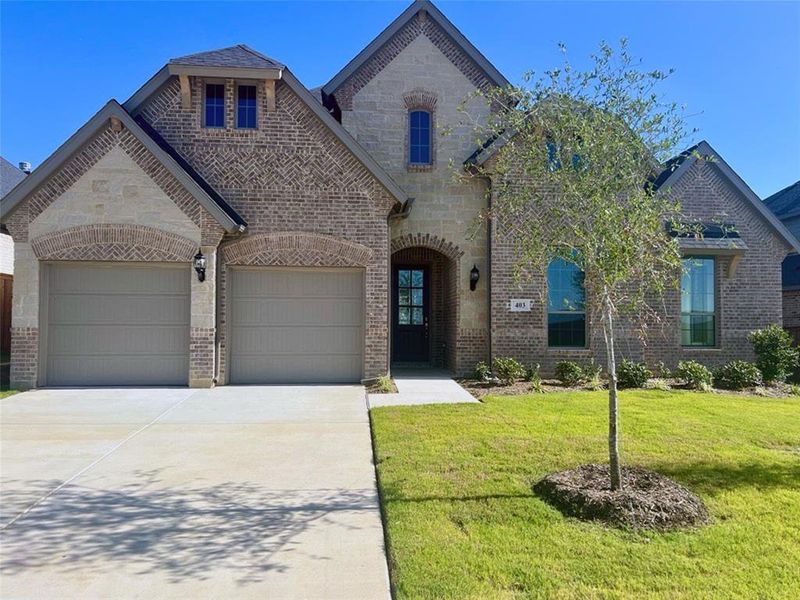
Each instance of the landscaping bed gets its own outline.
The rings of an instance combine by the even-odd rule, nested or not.
[[[559,509],[566,515],[632,529],[672,530],[702,525],[709,523],[708,512],[702,500],[687,489],[661,474],[639,467],[622,467],[622,489],[614,490],[610,489],[610,470],[608,465],[589,464],[565,471],[547,475],[534,486],[534,491],[543,499]]]

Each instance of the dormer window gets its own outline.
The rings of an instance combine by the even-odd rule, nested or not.
[[[409,165],[429,165],[432,163],[431,150],[431,113],[424,110],[413,110],[409,112]]]
[[[237,128],[256,129],[257,103],[256,99],[257,95],[256,86],[252,85],[239,85],[237,95]]]
[[[205,97],[205,127],[216,128],[225,128],[225,108],[224,104],[225,88],[224,84],[206,84]]]

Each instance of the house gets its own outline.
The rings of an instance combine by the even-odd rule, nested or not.
[[[795,253],[785,258],[783,262],[782,271],[783,299],[783,325],[793,336],[796,342],[800,344],[800,254]],[[785,226],[796,238],[800,240],[800,180],[764,200],[765,205],[782,221]]]
[[[8,383],[7,378],[8,365],[11,343],[11,325],[13,282],[14,247],[13,240],[5,227],[0,226],[0,382],[4,385]],[[0,155],[0,200],[22,180],[26,177],[27,172],[17,168]],[[21,163],[21,167],[28,163]]]
[[[27,172],[16,167],[0,155],[0,200],[27,176]],[[9,233],[3,227],[0,231],[0,276],[4,275],[13,276],[13,241]]]
[[[311,93],[285,65],[243,45],[172,59],[123,104],[111,100],[4,200],[1,215],[15,241],[17,282],[12,327],[12,384],[16,386],[188,384],[192,386],[289,382],[353,382],[385,375],[393,364],[430,365],[463,374],[491,356],[508,355],[549,368],[560,358],[587,360],[598,353],[597,338],[583,315],[552,312],[533,293],[545,285],[569,295],[563,265],[551,269],[553,279],[517,284],[511,275],[514,260],[501,231],[474,228],[477,214],[487,205],[490,182],[473,178],[454,181],[451,164],[480,159],[469,125],[464,125],[457,107],[472,91],[509,83],[431,2],[415,2],[325,85]],[[663,183],[684,193],[694,217],[710,222],[721,215],[736,223],[739,238],[724,245],[709,239],[686,245],[698,266],[686,280],[693,303],[683,313],[678,292],[670,299],[668,328],[645,348],[631,349],[631,355],[671,363],[684,356],[718,361],[751,356],[745,337],[749,329],[781,320],[780,262],[796,242],[723,160],[702,162],[687,154],[670,164]],[[470,113],[487,116],[489,108],[473,97]]]

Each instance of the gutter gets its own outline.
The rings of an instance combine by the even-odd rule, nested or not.
[[[415,199],[413,198],[409,198],[404,202],[402,203],[400,211],[388,215],[388,219],[390,224],[397,221],[405,219],[410,215]]]

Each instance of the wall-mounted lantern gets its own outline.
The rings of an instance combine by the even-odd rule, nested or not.
[[[480,277],[480,272],[476,265],[474,265],[470,272],[470,290],[475,291],[478,282]]]
[[[199,282],[203,282],[205,280],[206,266],[206,259],[202,252],[198,250],[198,253],[194,256],[193,263]]]

